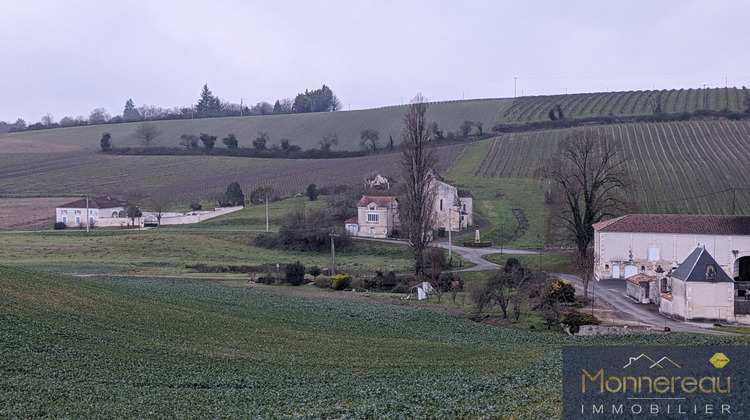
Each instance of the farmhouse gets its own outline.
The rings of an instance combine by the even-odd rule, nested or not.
[[[696,248],[678,267],[661,281],[661,298],[659,302],[659,309],[661,313],[679,320],[692,321],[712,321],[733,319],[735,307],[735,291],[734,282],[724,271],[705,248],[701,246]]]
[[[345,223],[346,230],[349,235],[354,236],[376,238],[386,238],[392,234],[393,229],[398,223],[398,200],[392,196],[363,196],[357,205],[357,210],[358,214],[356,218],[349,219]]]
[[[56,222],[61,223],[65,223],[67,226],[74,227],[85,225],[88,221],[89,226],[109,227],[116,226],[126,226],[132,223],[125,213],[126,202],[106,196],[101,197],[90,197],[84,198],[56,207]],[[137,219],[136,222],[142,225],[143,221]]]
[[[750,216],[677,215],[673,214],[631,214],[594,224],[594,248],[597,258],[594,271],[597,279],[606,278],[627,278],[640,273],[656,277],[658,272],[677,268],[680,262],[685,260],[699,246],[704,247],[715,259],[718,268],[722,268],[734,280],[750,280]]]

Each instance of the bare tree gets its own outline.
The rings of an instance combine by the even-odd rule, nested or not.
[[[321,146],[321,150],[326,151],[330,151],[331,146],[336,145],[338,145],[338,138],[337,134],[329,134],[325,136],[324,136],[320,142],[319,140],[319,145]]]
[[[463,139],[468,138],[468,137],[472,130],[474,126],[474,122],[467,120],[466,120],[459,126],[459,130]]]
[[[363,150],[372,149],[370,150],[376,151],[378,147],[379,139],[379,132],[374,129],[366,129],[361,131],[360,139],[361,137],[360,145]]]
[[[647,100],[647,104],[651,109],[653,114],[655,115],[663,113],[662,104],[662,94],[663,93],[659,92],[655,95],[650,95]]]
[[[179,143],[180,145],[184,146],[187,150],[197,149],[198,145],[199,138],[197,136],[188,134],[183,134]]]
[[[48,128],[49,128],[56,124],[54,118],[51,113],[47,113],[47,114],[43,116],[41,121],[44,126]]]
[[[133,135],[138,139],[139,139],[140,143],[148,148],[156,142],[156,138],[162,133],[154,124],[150,123],[143,123],[139,125]]]
[[[164,213],[168,212],[173,204],[170,196],[164,193],[157,193],[150,196],[146,204],[148,209],[155,214],[158,223],[161,224],[161,219]]]
[[[402,199],[400,203],[399,218],[404,232],[412,249],[412,253],[415,261],[415,274],[424,275],[424,251],[432,236],[432,229],[434,218],[434,204],[436,192],[433,188],[432,177],[432,171],[437,159],[430,143],[430,131],[426,116],[428,105],[421,94],[417,94],[412,100],[404,116],[404,126],[401,145],[402,153],[402,175],[404,179]]]
[[[576,245],[577,258],[585,258],[594,237],[594,224],[608,218],[617,216],[633,209],[628,193],[631,189],[632,182],[626,159],[619,142],[600,135],[595,131],[574,131],[559,143],[558,150],[538,168],[537,173],[540,178],[550,180],[556,184],[558,205],[552,208],[556,211],[552,220],[570,233]],[[587,299],[587,289],[589,277],[584,280],[584,303]]]

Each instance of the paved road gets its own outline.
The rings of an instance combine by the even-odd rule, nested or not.
[[[501,266],[486,260],[482,256],[489,254],[500,253],[500,248],[492,247],[477,248],[459,247],[454,245],[451,251],[460,255],[465,260],[476,264],[475,266],[455,271],[470,271],[493,270],[501,268]],[[506,254],[535,254],[538,252],[523,250],[516,250],[503,248],[502,251]],[[449,248],[449,244],[446,242],[434,242],[432,245],[445,248]]]
[[[602,299],[619,311],[627,314],[637,319],[643,324],[647,324],[659,328],[669,327],[671,331],[680,332],[687,332],[720,335],[735,335],[735,334],[707,329],[714,325],[707,323],[683,322],[676,321],[659,314],[657,305],[649,304],[638,304],[626,295],[626,281],[623,279],[608,279],[595,282],[595,284],[589,284],[590,289],[593,290],[596,299]],[[559,278],[582,285],[582,280],[577,276],[562,274],[556,274]]]

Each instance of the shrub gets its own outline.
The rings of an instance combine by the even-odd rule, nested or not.
[[[192,201],[189,205],[189,206],[193,211],[197,211],[202,209],[202,205],[198,202],[196,201]]]
[[[319,267],[317,266],[312,266],[308,271],[309,274],[315,278],[321,274],[321,271]]]
[[[286,270],[285,281],[295,286],[302,284],[304,281],[304,276],[305,272],[304,265],[297,261],[296,263],[287,265]]]
[[[391,289],[392,294],[393,293],[406,293],[408,290],[408,285],[402,283],[400,283],[396,285]]]
[[[266,249],[273,249],[279,246],[279,241],[278,234],[274,233],[261,233],[253,237],[251,241],[252,245]]]
[[[356,291],[365,291],[366,289],[366,280],[358,277],[351,281],[351,287]]]
[[[53,228],[56,230],[66,229],[67,227],[67,225],[65,223],[61,222],[55,222]]]
[[[351,278],[349,274],[343,273],[345,274],[340,274],[331,276],[330,279],[331,283],[331,287],[335,290],[343,290],[349,287],[351,282]]]
[[[593,315],[589,313],[573,310],[566,313],[562,316],[561,323],[568,326],[572,334],[578,333],[581,325],[597,325],[601,322]]]
[[[558,302],[575,302],[575,288],[570,284],[572,283],[562,280],[558,280],[551,285],[548,295],[548,297],[551,301]]]
[[[321,288],[330,288],[331,286],[331,280],[327,277],[321,277],[319,278],[315,278],[314,283],[315,286]]]

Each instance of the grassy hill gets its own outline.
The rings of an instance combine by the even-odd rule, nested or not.
[[[0,266],[0,391],[0,416],[10,418],[50,417],[55,418],[132,418],[149,417],[210,418],[224,417],[303,418],[483,418],[556,418],[561,412],[561,348],[565,345],[625,344],[632,345],[745,345],[747,339],[682,335],[578,338],[498,328],[465,321],[455,316],[415,308],[344,299],[303,297],[286,294],[283,287],[241,287],[178,279],[104,277],[78,278]]]
[[[397,145],[400,140],[403,118],[407,106],[395,106],[368,110],[299,114],[217,118],[152,122],[162,133],[157,139],[158,146],[179,147],[180,135],[206,133],[219,136],[216,147],[223,147],[221,139],[231,133],[235,134],[241,147],[252,147],[252,142],[260,131],[268,132],[270,139],[268,146],[280,145],[282,139],[289,139],[291,143],[306,149],[319,148],[318,142],[327,134],[338,134],[339,143],[331,150],[360,150],[360,132],[365,129],[379,130],[381,147],[386,147],[391,135]],[[12,145],[15,150],[36,153],[48,147],[65,150],[72,148],[91,151],[99,150],[102,133],[109,132],[116,147],[140,146],[134,132],[140,123],[75,127],[4,134],[0,139],[0,148]],[[457,131],[460,124],[466,120],[481,121],[486,129],[490,128],[499,111],[509,101],[500,99],[446,102],[430,104],[428,119],[437,122],[444,131]]]

